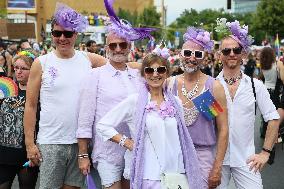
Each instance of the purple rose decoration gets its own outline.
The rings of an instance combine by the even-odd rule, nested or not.
[[[203,48],[209,52],[211,52],[212,48],[213,48],[214,44],[213,40],[210,39],[210,34],[209,32],[202,29],[197,28],[193,27],[188,27],[186,32],[183,37],[183,38],[185,42],[189,40],[193,41],[193,42],[198,44],[202,46]]]
[[[146,110],[146,112],[157,111],[158,111],[158,112],[161,118],[164,119],[167,117],[174,117],[174,116],[176,112],[175,108],[174,108],[170,102],[166,101],[162,102],[160,106],[160,107],[159,111],[158,108],[157,102],[153,101],[152,101],[148,103],[145,108]]]

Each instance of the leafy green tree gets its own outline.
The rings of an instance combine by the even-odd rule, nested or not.
[[[254,18],[254,21],[253,26],[255,30],[262,31],[262,35],[276,36],[277,32],[279,35],[279,37],[283,38],[284,36],[284,0],[261,0],[259,4],[258,5],[256,14]]]
[[[161,15],[162,14],[158,13],[155,6],[151,6],[149,7],[144,9],[142,13],[140,15],[139,13],[138,20],[139,26],[144,27],[154,27],[158,29],[162,29],[161,28],[161,22],[160,24]],[[158,31],[153,33],[153,35],[156,39],[160,40],[164,36],[164,32],[162,32],[159,30]]]

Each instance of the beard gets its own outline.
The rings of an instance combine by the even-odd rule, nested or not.
[[[121,53],[117,53],[109,52],[108,55],[108,57],[111,61],[120,63],[124,63],[128,61],[128,56],[129,52]]]
[[[191,60],[186,61],[182,60],[180,66],[183,71],[187,73],[191,73],[195,72],[199,70],[200,66],[199,66],[197,61],[189,61]],[[188,65],[189,63],[196,66],[193,67],[188,67]]]

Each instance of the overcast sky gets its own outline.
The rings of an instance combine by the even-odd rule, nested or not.
[[[185,9],[190,9],[192,8],[198,10],[198,11],[209,8],[214,9],[225,8],[226,6],[226,0],[164,0],[165,4],[167,7],[167,24],[169,24],[175,20]],[[161,6],[161,4],[162,0],[155,0],[155,4],[158,8],[158,10]]]

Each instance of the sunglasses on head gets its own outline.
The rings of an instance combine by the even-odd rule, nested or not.
[[[221,50],[222,54],[225,56],[227,56],[233,51],[234,54],[241,54],[242,50],[242,47],[236,47],[234,48],[225,48]]]
[[[156,68],[149,67],[145,67],[144,70],[145,74],[151,75],[155,73],[154,72],[158,73],[159,74],[165,74],[167,72],[167,68],[165,66],[161,66]]]
[[[189,57],[193,56],[197,59],[203,59],[204,57],[204,51],[197,50],[183,49],[182,48],[181,55],[186,58],[191,58]]]
[[[124,50],[127,49],[128,45],[128,43],[126,42],[123,42],[119,43],[112,43],[108,44],[108,46],[111,50],[115,50],[119,45],[120,49]]]
[[[62,35],[63,34],[65,38],[71,38],[73,36],[74,32],[72,31],[66,31],[52,30],[52,32],[51,32],[54,37],[61,37]]]

